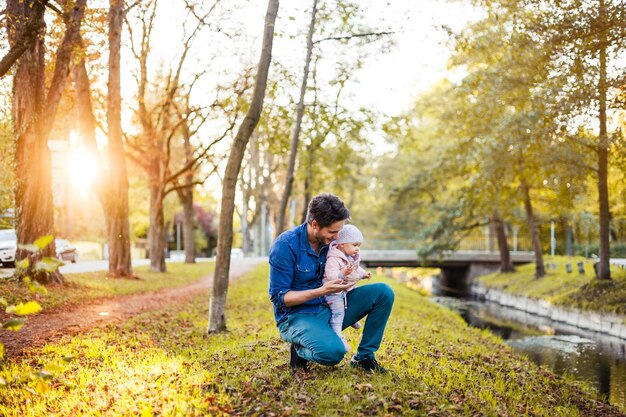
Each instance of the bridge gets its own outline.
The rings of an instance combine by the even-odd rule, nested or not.
[[[451,251],[438,256],[433,256],[425,259],[418,256],[418,250],[361,250],[361,264],[365,267],[427,267],[440,269],[440,283],[442,287],[453,288],[460,293],[466,293],[470,283],[476,277],[498,271],[500,267],[500,257],[498,252],[488,251]],[[530,263],[534,261],[534,253],[514,251],[510,253],[512,264],[517,265]]]
[[[499,267],[500,259],[499,252],[483,251],[455,251],[447,252],[440,256],[434,256],[423,259],[418,256],[417,250],[361,250],[361,262],[370,267],[431,267],[433,268],[468,267],[472,264],[493,264]],[[530,263],[534,261],[534,252],[525,251],[523,252],[511,252],[511,260],[514,265]]]

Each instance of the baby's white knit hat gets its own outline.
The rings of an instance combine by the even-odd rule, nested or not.
[[[343,226],[339,233],[335,243],[339,244],[344,243],[363,243],[363,236],[359,229],[356,226],[349,224]]]

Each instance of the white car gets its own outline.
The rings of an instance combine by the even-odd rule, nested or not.
[[[17,237],[14,229],[6,229],[4,230],[0,230],[0,264],[3,266],[7,265],[12,267],[15,266],[15,260],[17,245]]]
[[[14,229],[7,229],[3,230],[0,230],[0,265],[5,266],[14,267],[17,245],[17,237]],[[57,258],[62,261],[69,261],[73,263],[76,263],[78,259],[78,249],[68,241],[64,239],[55,239],[56,255]]]
[[[231,251],[231,259],[243,258],[244,257],[244,253],[242,249],[240,248],[232,248]]]
[[[64,239],[55,239],[56,256],[59,260],[64,261],[69,261],[73,263],[76,263],[78,259],[78,252],[77,248],[68,241]]]

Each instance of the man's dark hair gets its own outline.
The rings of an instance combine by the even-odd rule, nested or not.
[[[307,223],[311,224],[314,219],[321,228],[327,227],[338,221],[346,220],[350,217],[350,213],[342,201],[337,196],[327,193],[323,193],[314,197],[310,202],[308,206],[307,219]]]

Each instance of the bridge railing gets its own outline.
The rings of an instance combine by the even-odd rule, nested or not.
[[[365,234],[363,246],[363,250],[418,250],[424,246],[424,242],[420,240],[416,233],[402,232],[393,232],[391,233],[375,233]],[[470,236],[462,239],[454,250],[463,251],[498,252],[498,246],[495,237],[486,234],[483,236]],[[511,251],[532,251],[531,239],[527,237],[507,236],[508,246]]]

